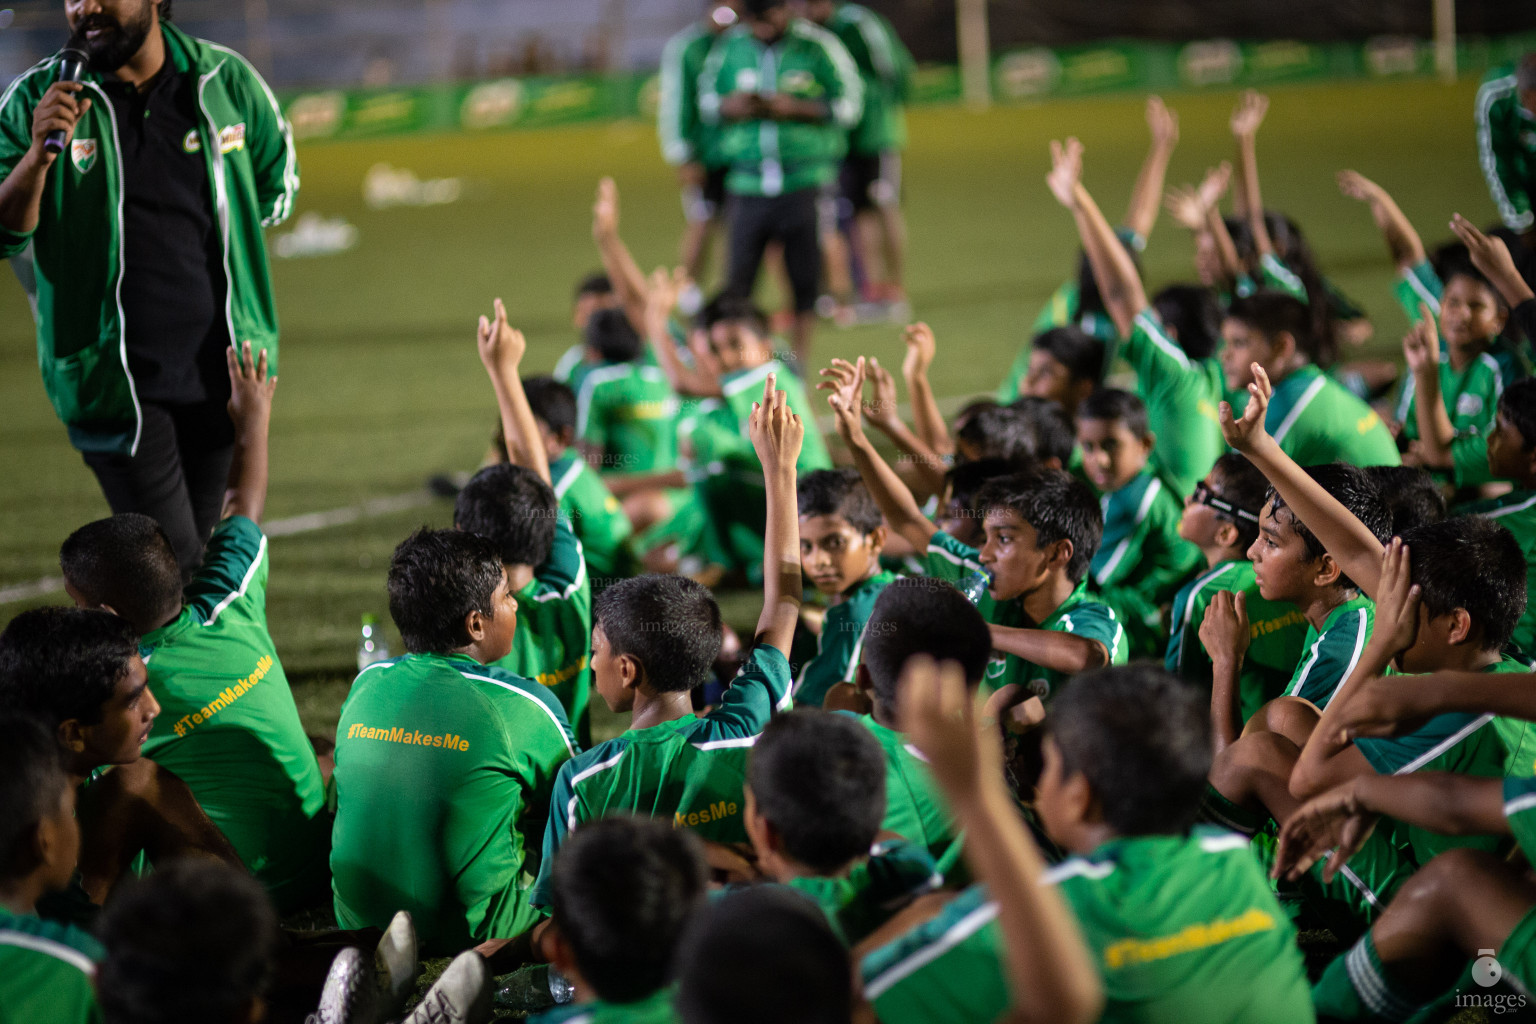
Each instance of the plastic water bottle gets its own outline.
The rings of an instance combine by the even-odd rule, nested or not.
[[[533,1013],[571,1002],[574,997],[574,986],[563,976],[546,963],[524,967],[498,980],[493,1004],[500,1009]]]
[[[959,588],[965,597],[974,604],[979,604],[982,597],[988,593],[991,581],[989,575],[983,571],[972,573],[961,581]]]
[[[357,650],[357,668],[359,672],[377,662],[388,659],[390,655],[377,623],[377,617],[371,614],[364,614],[362,618],[361,635]]]

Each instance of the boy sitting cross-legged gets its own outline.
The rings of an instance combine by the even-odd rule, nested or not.
[[[682,577],[642,576],[604,589],[594,609],[593,668],[595,687],[613,712],[632,712],[631,726],[623,734],[576,757],[560,771],[544,836],[544,861],[533,899],[547,907],[552,897],[549,874],[568,835],[584,822],[617,812],[635,813],[696,830],[704,838],[723,843],[746,843],[743,786],[748,750],[775,710],[787,707],[791,682],[787,654],[799,612],[801,582],[795,499],[795,463],[805,428],[770,373],[750,418],[751,437],[762,466],[767,492],[767,529],[763,559],[765,594],[753,647],[741,672],[712,712],[700,718],[693,713],[692,690],[706,682],[721,645],[720,610],[706,588]]]

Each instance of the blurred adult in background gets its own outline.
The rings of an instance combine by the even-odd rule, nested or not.
[[[48,57],[15,80],[0,99],[0,256],[11,257],[33,245],[39,357],[45,388],[74,445],[92,469],[113,512],[142,512],[158,520],[173,544],[183,575],[189,577],[219,516],[236,436],[225,407],[231,393],[224,350],[243,341],[267,353],[269,372],[276,375],[278,326],[261,228],[279,224],[291,211],[300,180],[290,129],[266,83],[239,53],[186,34],[168,23],[171,0],[67,0],[65,18],[89,60],[78,84],[58,82],[61,53]],[[48,152],[43,141],[55,129],[66,133],[63,153]]]
[[[820,238],[833,204],[822,201],[826,188],[834,182],[847,147],[847,133],[857,124],[862,108],[862,80],[847,49],[830,33],[804,19],[793,17],[786,0],[742,0],[744,23],[727,30],[711,50],[699,79],[701,116],[706,123],[720,125],[719,153],[729,166],[725,186],[729,201],[729,264],[727,292],[742,299],[751,296],[766,245],[780,241],[795,303],[794,349],[801,366],[806,366],[816,318],[814,309],[822,271]]]

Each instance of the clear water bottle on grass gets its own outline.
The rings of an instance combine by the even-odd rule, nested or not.
[[[571,1002],[574,997],[574,986],[562,975],[547,964],[528,965],[498,979],[494,999],[495,1006],[500,1009],[523,1012],[531,1014]]]
[[[390,655],[376,617],[371,614],[363,614],[362,619],[361,635],[357,650],[357,668],[359,672],[374,663],[388,659]]]

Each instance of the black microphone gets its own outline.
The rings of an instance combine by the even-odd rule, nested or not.
[[[89,59],[83,45],[83,33],[77,31],[70,38],[60,55],[58,82],[78,82]],[[49,153],[58,154],[64,149],[66,133],[64,129],[54,129],[47,134],[44,141],[44,150]]]

